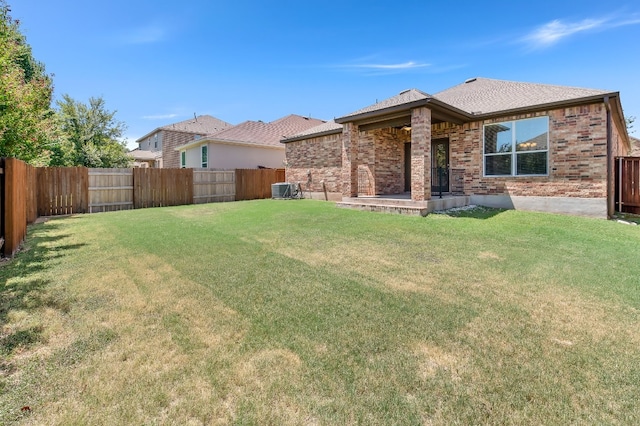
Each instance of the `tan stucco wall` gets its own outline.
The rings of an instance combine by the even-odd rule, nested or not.
[[[284,167],[285,154],[284,147],[272,148],[267,148],[256,146],[235,145],[207,142],[208,146],[208,157],[209,161],[208,168],[227,169],[243,168],[250,169],[254,169],[260,166],[268,168],[280,168]],[[201,167],[201,144],[187,149],[187,167]]]

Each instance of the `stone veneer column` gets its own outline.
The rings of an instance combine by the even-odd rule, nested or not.
[[[414,201],[423,201],[431,199],[431,110],[425,107],[420,107],[412,110],[411,123],[411,199]]]
[[[358,126],[353,123],[345,123],[343,126],[342,141],[342,193],[343,197],[354,197],[358,195],[357,168],[358,136]]]

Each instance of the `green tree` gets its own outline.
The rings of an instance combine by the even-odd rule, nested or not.
[[[634,126],[634,121],[635,123],[636,117],[634,116],[630,116],[625,118],[627,128],[627,132],[630,134],[635,132],[635,130],[633,130]]]
[[[103,167],[128,167],[131,161],[124,142],[120,141],[127,126],[115,118],[116,111],[107,110],[103,97],[90,98],[88,105],[77,101],[65,94],[61,100],[57,102],[58,109],[57,114],[62,136],[60,143],[53,151],[50,165],[61,166],[81,166],[98,168]]]
[[[46,72],[43,64],[35,60],[25,37],[21,34],[18,21],[13,19],[10,14],[10,9],[5,0],[0,0],[0,157],[16,157],[33,164],[42,165],[48,162],[48,150],[56,139],[56,124],[51,104],[53,88],[52,79]]]

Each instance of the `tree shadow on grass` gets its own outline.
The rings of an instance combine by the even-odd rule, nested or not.
[[[69,236],[65,234],[51,235],[51,231],[55,231],[59,225],[50,222],[46,226],[38,225],[30,227],[27,239],[22,248],[12,259],[4,262],[0,267],[0,355],[7,356],[26,349],[42,341],[43,326],[39,325],[28,327],[11,326],[11,314],[19,312],[30,313],[42,308],[51,308],[66,313],[70,310],[71,298],[63,288],[58,287],[52,288],[50,279],[44,278],[40,275],[59,260],[85,244],[59,244]],[[11,366],[4,362],[0,367],[5,372]]]

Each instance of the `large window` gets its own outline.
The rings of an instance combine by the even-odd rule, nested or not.
[[[497,123],[484,126],[484,176],[507,176],[548,175],[548,133],[549,125],[547,116],[528,119]]]
[[[203,168],[207,168],[208,166],[208,146],[206,145],[202,145],[201,148],[201,167]]]
[[[181,151],[180,154],[180,167],[182,168],[186,168],[186,151]]]

